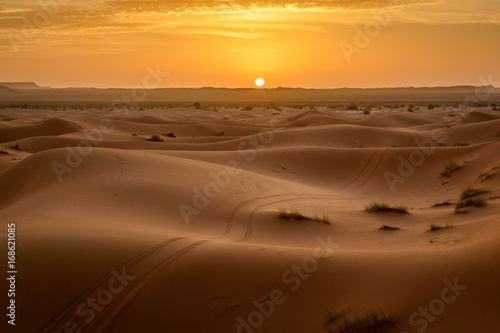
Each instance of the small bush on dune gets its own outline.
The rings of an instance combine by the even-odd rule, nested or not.
[[[353,103],[349,104],[346,108],[346,110],[358,110],[358,107]]]
[[[445,166],[444,170],[440,172],[440,175],[443,177],[451,177],[451,174],[455,171],[461,168],[461,166],[455,161],[449,161]]]
[[[322,222],[330,225],[330,221],[328,216],[324,214],[321,218],[317,215],[316,214],[314,218],[312,218],[303,214],[298,210],[294,209],[291,209],[289,213],[286,209],[280,208],[278,211],[278,218],[280,219],[284,219],[307,220],[311,221]]]
[[[167,137],[172,137],[172,138],[176,137],[174,133],[170,132],[167,134],[163,134]]]
[[[446,227],[442,227],[436,224],[431,224],[429,225],[429,229],[426,231],[435,231],[443,229],[447,229],[452,227],[452,224],[450,223],[448,223],[444,226]]]
[[[484,188],[478,188],[466,187],[462,192],[460,196],[460,199],[465,199],[473,197],[479,194],[485,193],[489,191]]]
[[[147,139],[148,141],[159,142],[164,142],[164,141],[161,137],[160,135],[152,135],[151,138]]]
[[[371,311],[362,316],[352,319],[342,318],[343,322],[339,325],[338,330],[339,333],[374,333],[379,332],[385,327],[391,326],[395,323],[382,311]]]
[[[461,208],[465,207],[470,206],[482,207],[485,206],[485,202],[484,199],[480,198],[466,198],[468,199],[460,200],[455,206],[455,211],[458,212]]]
[[[365,207],[365,211],[368,212],[391,212],[404,213],[408,213],[408,210],[406,206],[399,205],[397,206],[391,206],[385,203],[381,203],[375,202],[370,204],[370,205]]]

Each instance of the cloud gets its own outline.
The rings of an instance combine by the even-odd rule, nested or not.
[[[435,2],[431,0],[357,0],[327,0],[305,1],[281,0],[221,0],[223,1],[211,0],[179,1],[173,0],[141,0],[139,1],[121,0],[109,1],[105,3],[117,11],[124,12],[160,12],[174,14],[181,14],[190,13],[194,14],[217,13],[229,13],[251,11],[273,10],[276,11],[327,11],[350,10],[370,10],[398,6],[402,6]]]

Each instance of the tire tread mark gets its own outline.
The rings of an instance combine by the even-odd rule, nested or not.
[[[359,174],[349,183],[348,184],[341,187],[340,190],[344,189],[356,183],[360,177],[361,178],[370,168],[371,163],[372,164],[373,157],[378,149],[374,148],[363,168]]]
[[[383,160],[383,157],[388,148],[386,148],[382,150],[380,155],[377,159],[376,163],[370,171],[366,178],[360,183],[353,187],[351,190],[354,190],[364,185],[365,184],[374,177],[375,173],[379,170]]]
[[[108,282],[113,276],[110,271],[89,286],[68,304],[62,312],[57,315],[42,327],[38,332],[45,333],[54,330],[57,332],[61,330],[65,330],[64,326],[76,316],[76,307],[83,302],[86,298],[104,288]],[[112,271],[119,270],[136,262],[165,246],[182,239],[186,237],[176,237],[170,239],[155,246],[124,262],[112,269]]]
[[[96,333],[103,332],[112,321],[135,297],[155,274],[180,257],[186,254],[196,247],[210,240],[200,240],[186,246],[170,255],[143,275],[130,286],[122,291],[114,300],[97,315],[87,328]],[[104,316],[107,312],[107,316],[99,321],[98,319]]]

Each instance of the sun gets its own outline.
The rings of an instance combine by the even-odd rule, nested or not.
[[[259,78],[255,80],[255,84],[260,87],[264,85],[265,83],[264,79],[260,78]]]

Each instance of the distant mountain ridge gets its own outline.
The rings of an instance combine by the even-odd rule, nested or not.
[[[176,88],[140,89],[116,88],[55,88],[45,89],[32,82],[0,82],[0,85],[11,89],[0,89],[0,103],[94,103],[114,105],[131,103],[157,103],[190,104],[197,102],[209,104],[258,104],[281,103],[309,104],[364,103],[395,103],[459,103],[463,102],[472,103],[500,103],[500,89],[490,86],[415,87],[395,88],[347,88],[325,89],[289,88],[214,88],[210,87],[198,88]],[[134,96],[141,96],[140,100],[134,101]]]
[[[33,82],[0,82],[0,86],[6,87],[12,89],[46,89],[50,87],[42,87]]]

